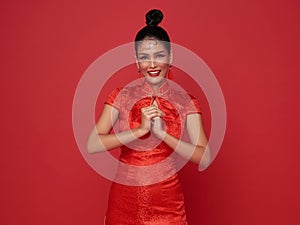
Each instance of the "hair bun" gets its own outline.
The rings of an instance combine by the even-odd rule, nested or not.
[[[163,18],[163,14],[160,10],[156,9],[151,9],[153,10],[148,11],[146,15],[146,22],[147,26],[156,26],[161,22]]]

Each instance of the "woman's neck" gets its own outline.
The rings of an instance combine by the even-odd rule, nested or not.
[[[165,84],[166,80],[162,81],[161,83],[155,84],[148,83],[152,89],[154,94],[157,94],[160,88]]]

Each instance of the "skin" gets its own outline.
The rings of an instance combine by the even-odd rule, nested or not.
[[[138,47],[136,63],[138,68],[141,72],[141,74],[145,77],[146,81],[150,84],[155,92],[165,81],[166,74],[168,73],[169,67],[172,58],[162,43],[154,39],[149,38],[143,41]],[[158,72],[158,75],[152,76],[151,77],[151,72]]]
[[[100,117],[94,128],[91,132],[87,144],[87,149],[90,154],[104,151],[114,149],[123,145],[129,143],[150,132],[163,141],[170,147],[183,157],[190,160],[192,162],[200,165],[205,168],[210,164],[210,152],[207,139],[202,124],[201,114],[188,114],[186,122],[186,128],[189,136],[190,142],[187,142],[180,140],[166,132],[163,128],[163,120],[160,118],[164,116],[164,114],[158,107],[155,101],[152,106],[141,108],[142,117],[140,126],[131,130],[125,131],[115,134],[110,134],[110,131],[117,120],[120,112],[115,108],[109,105],[105,104],[104,108]],[[137,53],[137,66],[146,80],[151,86],[154,92],[164,83],[172,59],[172,55],[168,53],[164,45],[160,42],[151,38],[146,39],[139,45]],[[101,142],[98,141],[100,137]]]

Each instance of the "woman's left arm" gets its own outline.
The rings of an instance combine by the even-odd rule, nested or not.
[[[163,140],[168,146],[175,150],[178,154],[194,163],[199,164],[205,168],[209,166],[211,159],[210,155],[210,151],[205,133],[203,127],[201,118],[201,114],[195,113],[187,115],[186,126],[188,134],[190,139],[190,143],[180,140],[173,136],[169,134],[164,130],[162,128],[162,118],[156,117],[153,121],[152,128],[152,132],[159,138]]]

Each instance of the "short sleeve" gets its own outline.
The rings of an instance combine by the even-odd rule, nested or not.
[[[189,104],[186,110],[186,115],[195,113],[202,114],[202,111],[198,101],[194,96],[190,95],[190,99],[191,99]]]
[[[121,106],[120,101],[121,99],[119,95],[121,91],[121,88],[117,88],[113,90],[108,96],[105,102],[105,104],[111,105],[112,106],[118,109],[119,110],[120,108],[120,104]]]

